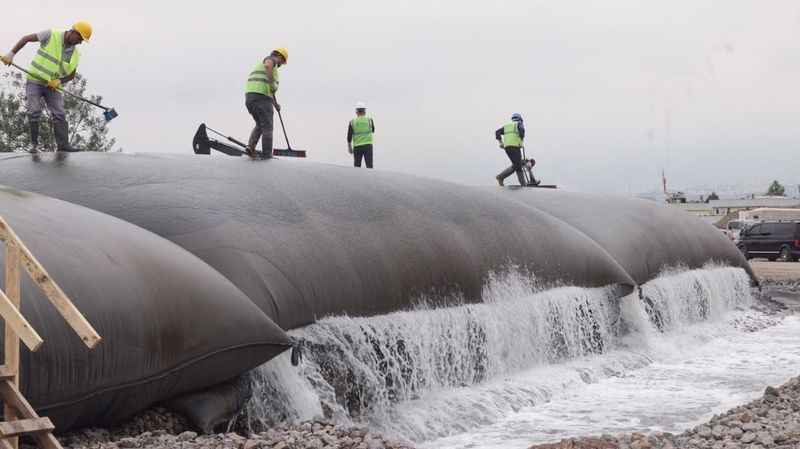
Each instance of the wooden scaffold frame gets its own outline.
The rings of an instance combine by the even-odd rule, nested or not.
[[[92,349],[100,343],[101,337],[46,271],[4,219],[0,216],[0,241],[5,242],[5,292],[0,288],[0,315],[5,323],[4,338],[4,362],[0,369],[0,399],[3,403],[5,421],[0,423],[0,449],[16,449],[18,445],[18,437],[22,435],[30,435],[40,447],[48,449],[61,449],[61,445],[53,435],[54,426],[48,417],[40,417],[19,391],[19,368],[20,340],[34,353],[44,342],[20,312],[21,292],[21,284],[20,267],[24,268],[33,281],[42,291],[88,348]]]

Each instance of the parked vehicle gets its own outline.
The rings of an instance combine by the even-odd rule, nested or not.
[[[732,240],[736,244],[738,244],[742,230],[757,222],[752,221],[740,220],[732,220],[727,223],[726,228],[721,231]]]
[[[747,259],[761,257],[773,261],[777,260],[784,261],[797,261],[800,257],[800,221],[768,221],[754,224],[742,230],[737,246]]]

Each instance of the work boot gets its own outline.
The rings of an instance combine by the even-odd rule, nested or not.
[[[261,131],[259,127],[255,127],[252,131],[249,137],[248,142],[247,151],[248,155],[252,158],[256,158],[257,154],[256,153],[256,147],[259,140],[261,136]]]
[[[497,179],[500,186],[504,186],[504,179],[511,175],[515,170],[513,165],[512,165],[500,173],[496,178]]]
[[[66,122],[58,120],[53,122],[53,129],[57,146],[57,151],[68,152],[73,152],[80,151],[70,146],[69,141],[68,126]]]
[[[29,120],[29,126],[31,142],[31,146],[29,150],[30,153],[34,154],[38,153],[39,139],[39,131],[40,127],[39,125],[39,121]]]
[[[265,133],[262,137],[262,150],[261,159],[269,159],[273,157],[272,153],[274,148],[272,147],[273,141],[272,136],[268,136]]]

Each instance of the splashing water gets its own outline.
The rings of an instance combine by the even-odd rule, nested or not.
[[[492,426],[528,409],[542,406],[584,386],[610,378],[623,378],[654,363],[656,357],[684,344],[691,346],[731,330],[724,317],[748,308],[752,300],[747,275],[740,269],[711,266],[698,270],[671,269],[642,287],[641,292],[622,297],[614,287],[591,289],[564,286],[543,290],[532,279],[516,271],[490,277],[483,293],[484,303],[434,309],[422,304],[413,310],[367,318],[331,317],[290,333],[303,344],[305,358],[299,367],[291,367],[287,354],[269,362],[253,373],[254,395],[243,415],[253,429],[280,421],[297,421],[326,417],[342,424],[365,423],[396,437],[448,447],[448,436],[467,434],[478,426]],[[451,447],[464,447],[463,440]]]

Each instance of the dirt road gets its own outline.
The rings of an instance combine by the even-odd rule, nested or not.
[[[787,280],[800,280],[800,262],[773,262],[758,260],[751,260],[750,263],[754,271],[759,279],[780,281]]]

